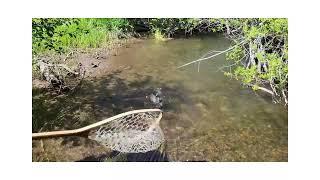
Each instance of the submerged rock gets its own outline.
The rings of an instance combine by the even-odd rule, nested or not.
[[[163,106],[163,100],[162,95],[161,88],[157,88],[148,96],[145,97],[150,100],[153,105],[157,108],[160,108],[160,110]]]

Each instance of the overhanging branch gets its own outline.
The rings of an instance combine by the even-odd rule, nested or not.
[[[206,60],[210,59],[217,56],[225,53],[233,49],[237,46],[244,43],[246,41],[244,41],[240,42],[240,43],[229,48],[225,50],[211,56],[205,58],[201,58],[190,62],[185,64],[178,67],[176,68],[178,69],[189,65],[195,63]]]

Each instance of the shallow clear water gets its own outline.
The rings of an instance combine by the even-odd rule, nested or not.
[[[145,96],[150,94],[154,89],[160,87],[164,95],[164,115],[160,123],[166,138],[166,154],[171,161],[288,161],[288,118],[286,109],[280,105],[273,104],[269,96],[262,94],[256,94],[250,89],[242,87],[238,81],[225,77],[219,68],[227,64],[224,55],[201,63],[199,73],[196,65],[192,65],[179,69],[175,67],[200,57],[210,50],[223,50],[229,47],[230,42],[222,37],[216,36],[205,36],[188,39],[178,39],[165,42],[158,42],[151,40],[147,40],[120,51],[119,56],[115,56],[108,60],[110,73],[98,78],[93,78],[84,82],[79,90],[75,93],[62,100],[58,99],[52,106],[54,113],[35,107],[36,115],[43,117],[51,118],[51,122],[43,122],[48,130],[65,128],[70,129],[80,127],[132,109],[151,108],[152,104],[146,103]]]

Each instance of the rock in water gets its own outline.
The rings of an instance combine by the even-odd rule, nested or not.
[[[162,94],[161,88],[156,88],[153,93],[154,94],[156,94],[154,95],[159,97],[163,95]]]
[[[156,89],[148,96],[147,97],[156,108],[160,108],[160,110],[163,106],[163,102],[161,88],[158,88]]]

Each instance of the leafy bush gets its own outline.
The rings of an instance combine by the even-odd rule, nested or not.
[[[195,18],[149,18],[145,19],[132,19],[130,20],[131,24],[137,26],[137,25],[144,26],[154,34],[157,33],[169,38],[172,37],[177,34],[192,35],[193,33],[202,32],[213,32],[213,28],[216,32],[219,29],[214,28],[216,24],[215,19],[207,19],[201,18],[203,19]]]
[[[235,48],[227,54],[227,59],[234,61],[236,67],[233,72],[226,73],[226,75],[240,80],[245,84],[251,86],[254,90],[263,89],[272,94],[275,101],[284,100],[287,104],[288,84],[288,24],[287,19],[267,18],[262,18],[256,19],[228,19],[230,28],[237,33],[230,35],[235,42],[236,43],[245,42]],[[227,24],[223,24],[224,27]]]

